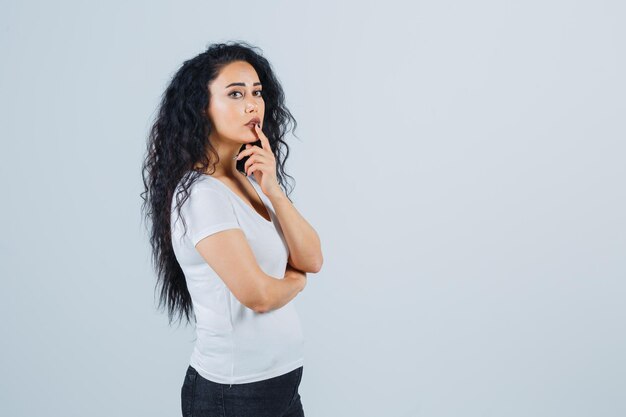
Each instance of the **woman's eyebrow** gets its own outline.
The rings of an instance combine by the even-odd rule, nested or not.
[[[228,88],[232,86],[244,86],[245,88],[245,83],[241,82],[235,82],[226,86],[225,88]],[[253,86],[260,85],[262,84],[259,82],[257,82],[253,84]]]

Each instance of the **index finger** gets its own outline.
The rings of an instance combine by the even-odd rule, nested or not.
[[[268,139],[262,131],[260,127],[260,124],[255,124],[255,130],[262,144],[262,148],[267,150],[272,151],[270,144]]]

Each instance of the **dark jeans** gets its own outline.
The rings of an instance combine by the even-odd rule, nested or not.
[[[283,375],[256,382],[236,384],[224,384],[211,381],[204,378],[191,366],[189,366],[181,389],[181,404],[183,417],[305,417],[298,389],[301,381],[303,370],[302,366]]]

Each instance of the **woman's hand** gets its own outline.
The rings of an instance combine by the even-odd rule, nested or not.
[[[292,266],[290,265],[292,264],[287,263],[285,275],[286,280],[287,279],[297,279],[302,281],[302,286],[300,290],[301,291],[305,288],[307,281],[307,277],[306,272],[297,269]]]
[[[237,157],[237,161],[246,156],[250,156],[244,165],[244,169],[247,176],[254,174],[256,180],[260,185],[262,190],[268,197],[274,194],[283,193],[277,180],[276,171],[276,160],[272,150],[268,139],[261,129],[259,124],[254,124],[254,131],[261,142],[261,147],[249,144],[246,145],[246,149],[240,152]]]

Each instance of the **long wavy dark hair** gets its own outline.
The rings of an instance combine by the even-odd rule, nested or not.
[[[226,43],[210,44],[206,50],[195,57],[184,62],[175,74],[162,96],[157,116],[149,132],[145,159],[142,168],[142,176],[145,189],[140,195],[143,200],[141,211],[150,224],[150,241],[152,252],[152,263],[157,275],[155,291],[160,288],[158,310],[166,305],[170,326],[177,313],[180,322],[184,315],[189,325],[191,314],[195,316],[184,274],[173,252],[171,234],[171,212],[172,200],[178,184],[181,188],[176,194],[176,209],[180,218],[180,208],[189,195],[189,188],[208,167],[212,173],[220,159],[208,138],[213,128],[207,114],[210,97],[209,84],[217,77],[224,66],[235,61],[245,61],[254,67],[262,84],[265,107],[263,131],[268,138],[277,163],[277,180],[289,199],[290,191],[286,189],[286,177],[293,178],[285,173],[285,163],[289,154],[289,147],[283,138],[289,130],[295,131],[297,122],[285,105],[284,92],[267,59],[257,52],[258,48],[241,41],[231,41]],[[237,169],[243,172],[246,157],[237,162]],[[244,143],[240,150],[246,149]]]

